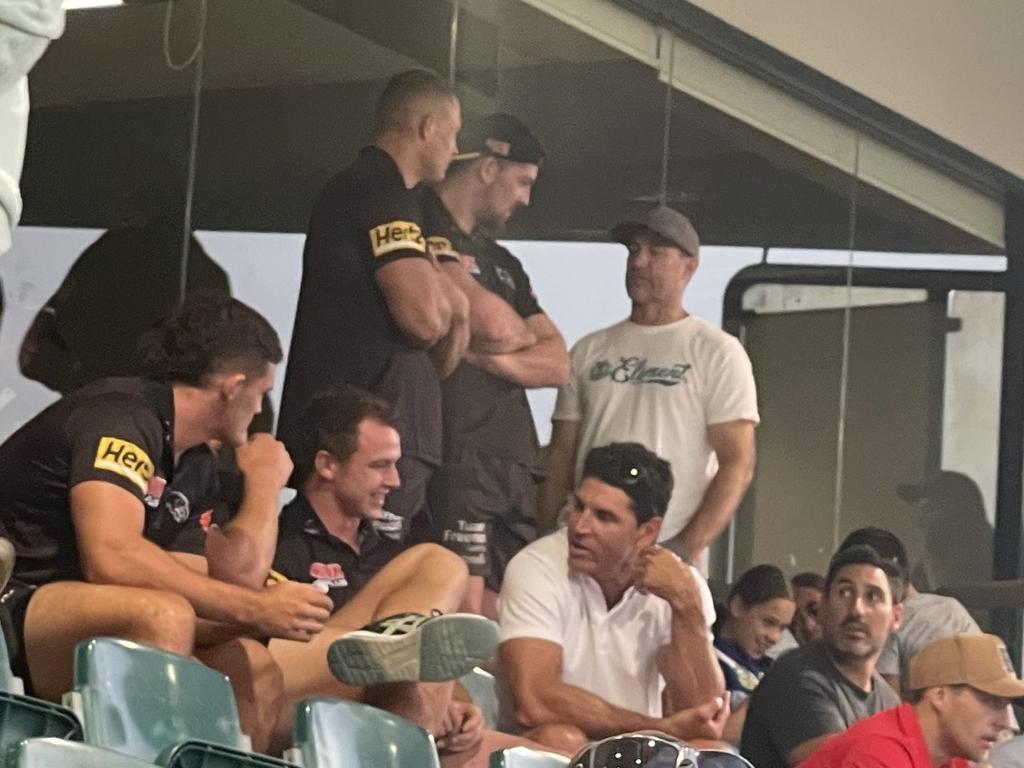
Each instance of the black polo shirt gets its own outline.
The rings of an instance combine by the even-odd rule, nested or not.
[[[360,151],[357,161],[333,178],[320,193],[311,217],[303,257],[303,273],[283,392],[278,434],[290,450],[296,443],[297,422],[303,408],[317,391],[332,384],[349,383],[378,394],[394,406],[404,454],[437,465],[441,454],[441,396],[438,375],[426,352],[413,347],[389,314],[385,296],[375,280],[376,268],[401,258],[428,258],[418,195],[408,189],[392,157],[373,145]]]
[[[442,382],[444,451],[446,461],[458,461],[459,454],[466,448],[532,465],[537,461],[538,441],[532,416],[524,388],[515,383],[463,362],[451,376]],[[528,277],[519,260],[492,239],[480,233],[466,234],[458,226],[433,189],[425,188],[422,192],[422,205],[429,234],[428,244],[436,254],[454,253],[460,256],[471,274],[482,286],[504,299],[521,317],[526,318],[543,312],[536,299]]]
[[[346,604],[371,578],[403,549],[400,544],[378,535],[369,523],[359,526],[360,552],[356,553],[349,545],[329,532],[301,492],[282,512],[279,519],[279,533],[273,568],[291,581],[325,584],[336,611]]]
[[[133,494],[145,508],[143,536],[164,549],[178,550],[177,542],[198,526],[201,514],[212,508],[217,496],[216,460],[212,451],[203,444],[183,453],[175,467],[172,425],[174,417],[171,385],[134,378],[102,379],[54,403],[18,430],[0,446],[0,533],[13,541],[17,555],[13,577],[26,585],[42,585],[56,580],[84,580],[70,509],[70,489],[80,482],[95,480],[111,483]]]

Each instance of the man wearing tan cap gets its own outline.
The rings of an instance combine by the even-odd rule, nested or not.
[[[800,768],[959,768],[986,760],[994,743],[1010,726],[1010,701],[1024,695],[1024,684],[1016,676],[1003,642],[993,634],[951,636],[931,643],[911,659],[909,676],[910,702],[862,721],[827,742],[804,763]]]
[[[699,237],[687,217],[666,206],[659,206],[638,219],[623,221],[611,230],[612,238],[627,246],[626,289],[632,304],[629,318],[583,338],[570,351],[571,381],[560,389],[552,418],[553,426],[546,481],[541,500],[542,516],[550,525],[580,478],[584,458],[592,448],[622,441],[640,442],[670,462],[676,481],[661,532],[660,543],[694,564],[707,575],[707,547],[729,523],[753,476],[755,457],[754,429],[759,419],[751,364],[739,340],[688,312],[683,305],[684,293],[699,265]]]

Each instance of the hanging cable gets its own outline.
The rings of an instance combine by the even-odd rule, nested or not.
[[[163,31],[163,52],[166,65],[174,71],[183,71],[194,64],[192,116],[189,140],[187,176],[185,194],[185,206],[182,223],[182,240],[179,270],[178,303],[183,302],[186,295],[188,280],[190,248],[192,233],[192,217],[197,160],[197,154],[204,56],[204,44],[207,21],[207,0],[200,0],[197,41],[194,48],[182,64],[173,62],[170,49],[170,34],[175,0],[167,0]]]
[[[850,195],[850,209],[848,223],[848,254],[846,278],[846,292],[843,316],[841,363],[837,431],[835,489],[833,514],[832,545],[833,553],[838,548],[841,520],[842,500],[844,481],[845,447],[851,329],[852,321],[854,254],[856,237],[859,178],[859,160],[860,138],[858,133],[855,137],[853,170]]]
[[[663,124],[663,141],[661,163],[661,172],[659,192],[659,205],[666,205],[668,197],[668,184],[671,122],[674,85],[674,49],[675,35],[670,32],[665,32],[661,39],[663,45],[666,34],[669,40],[667,80],[666,78]]]
[[[448,78],[450,86],[454,87],[456,82],[456,64],[457,46],[459,30],[459,18],[461,7],[461,0],[453,0],[449,34]]]
[[[170,49],[170,36],[175,0],[167,0],[163,28],[163,50],[166,66],[175,71],[182,71],[188,68],[199,56],[202,50],[207,18],[207,0],[200,0],[199,21],[199,32],[196,44],[192,51],[186,58],[184,62],[177,64],[172,61]]]

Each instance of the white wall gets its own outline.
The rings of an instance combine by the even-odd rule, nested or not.
[[[26,331],[41,306],[53,294],[80,253],[103,232],[99,230],[21,227],[15,231],[13,249],[0,260],[0,273],[6,304],[0,332],[0,442],[58,396],[53,391],[20,375],[17,366],[18,349]],[[523,261],[543,308],[553,318],[570,345],[586,333],[624,319],[629,309],[624,287],[625,248],[621,245],[594,243],[548,243],[519,241],[506,244]],[[304,235],[297,234],[202,232],[196,234],[211,258],[227,271],[234,295],[262,313],[277,330],[287,353],[298,295]],[[702,249],[702,265],[688,291],[687,309],[720,324],[723,293],[730,279],[742,268],[760,260],[761,250],[754,248],[719,248],[707,246]],[[541,440],[547,442],[555,396],[554,389],[530,391],[530,399]],[[279,365],[273,400],[277,404],[286,366]]]
[[[1022,0],[689,0],[732,25],[1019,176],[1024,178],[1024,141],[1021,133],[1024,117],[1024,8]]]

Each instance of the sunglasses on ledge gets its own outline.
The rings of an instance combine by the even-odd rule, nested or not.
[[[719,750],[699,750],[664,734],[652,733],[636,733],[610,737],[588,745],[573,757],[568,768],[754,768],[747,760],[730,752]]]

